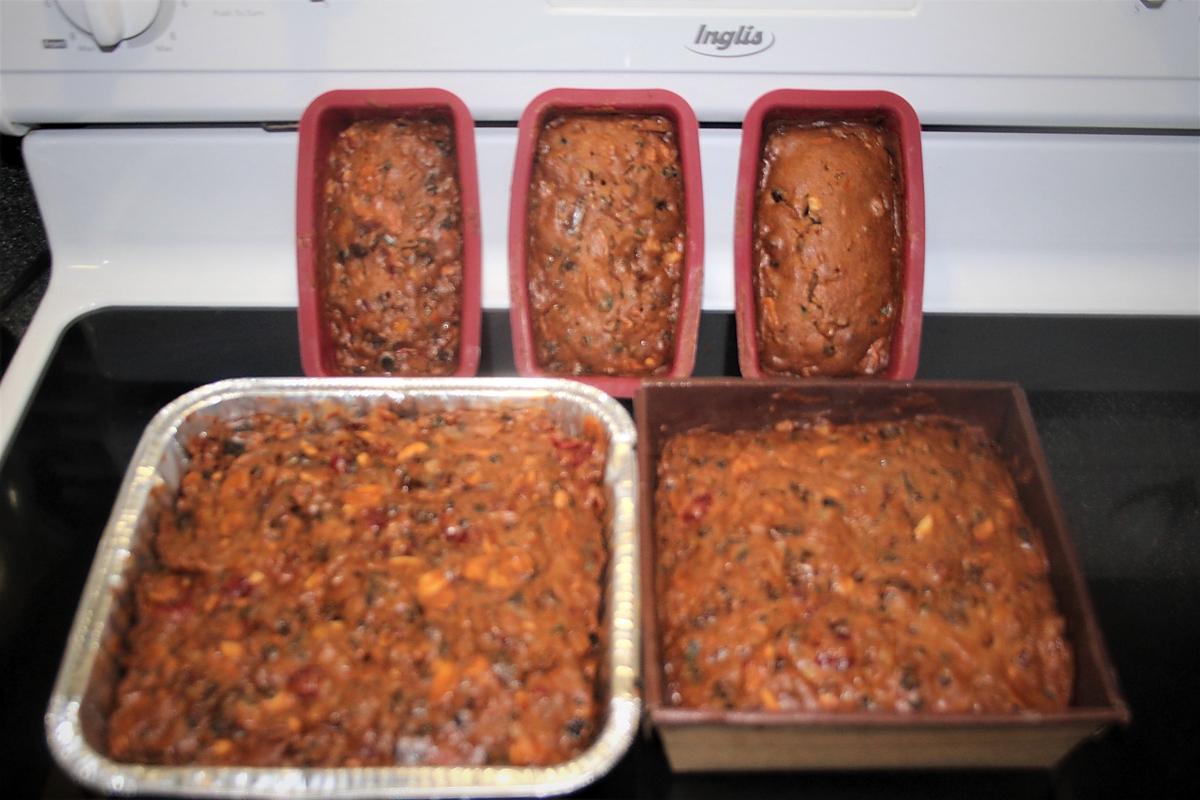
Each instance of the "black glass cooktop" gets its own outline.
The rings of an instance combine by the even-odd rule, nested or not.
[[[581,794],[591,797],[1049,797],[1061,798],[1189,795],[1200,783],[1200,682],[1196,679],[1200,650],[1200,321],[1193,319],[1121,319],[926,315],[920,377],[1016,380],[1026,387],[1133,722],[1083,745],[1054,771],[997,771],[838,773],[672,776],[654,736],[643,737],[610,775]],[[124,470],[145,424],[160,407],[190,388],[217,378],[300,374],[292,310],[186,310],[128,309],[93,313],[66,330],[0,470],[0,758],[6,797],[89,797],[51,764],[41,719],[88,567]],[[697,375],[737,374],[731,314],[703,315]],[[482,375],[512,375],[507,313],[486,313]]]

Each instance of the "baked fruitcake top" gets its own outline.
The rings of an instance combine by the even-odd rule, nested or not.
[[[537,363],[548,373],[580,375],[647,375],[668,372],[673,359],[684,263],[685,225],[683,186],[676,133],[670,120],[658,115],[568,114],[549,119],[539,136],[528,202],[527,278]]]
[[[544,408],[457,409],[432,414],[385,402],[360,413],[335,405],[294,415],[264,413],[215,424],[186,445],[190,462],[178,493],[159,516],[153,544],[161,563],[136,582],[136,613],[108,731],[109,753],[120,762],[284,766],[554,764],[580,754],[597,732],[597,669],[601,650],[600,607],[606,562],[605,433],[590,419],[578,436],[565,433]]]
[[[780,123],[766,135],[757,190],[753,245],[760,368],[769,373],[808,376],[876,375],[887,369],[894,324],[900,313],[899,277],[902,243],[903,215],[898,168],[893,155],[894,133],[861,122],[816,126]]]
[[[462,213],[452,127],[448,122],[413,119],[356,121],[340,132],[331,147],[320,221],[319,281],[323,315],[338,371],[348,375],[448,375],[458,368],[461,331],[463,271]]]
[[[771,429],[733,433],[689,432],[670,439],[659,462],[655,510],[658,602],[667,701],[673,705],[713,709],[938,712],[1048,711],[1065,707],[1072,694],[1072,655],[1051,590],[1044,547],[1019,502],[1014,482],[983,430],[946,418],[930,417],[847,425],[783,422]]]

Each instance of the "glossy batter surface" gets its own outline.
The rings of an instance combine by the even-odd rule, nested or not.
[[[896,422],[845,425],[781,423],[771,430],[726,434],[698,431],[676,436],[667,443],[659,464],[655,514],[659,612],[668,703],[687,707],[753,710],[996,712],[1061,709],[1070,702],[1073,658],[1047,577],[1048,565],[1041,540],[1019,504],[1012,479],[981,430],[935,416]]]
[[[446,122],[400,119],[355,121],[339,134],[329,152],[329,176],[324,187],[321,250],[318,255],[324,317],[339,372],[349,375],[448,375],[457,369],[459,358],[463,276],[462,255],[461,204],[451,125]]]
[[[663,116],[561,115],[548,121],[539,137],[528,204],[529,239],[527,276],[537,363],[548,373],[582,375],[645,375],[668,372],[673,358],[682,284],[685,228],[679,152],[673,124]]]
[[[897,165],[892,155],[894,135],[878,127],[854,122],[815,127],[781,123],[766,135],[757,194],[753,250],[760,367],[769,373],[816,376],[875,375],[888,367],[892,330],[900,310],[898,285],[901,253],[902,213]]]
[[[478,409],[416,414],[400,405],[380,405],[359,416],[334,405],[303,417],[262,414],[215,426],[187,446],[191,461],[177,498],[158,519],[155,546],[162,567],[143,575],[136,586],[137,614],[108,731],[109,752],[118,760],[144,763],[335,766],[438,764],[551,764],[569,759],[587,747],[596,732],[602,579],[607,563],[603,477],[607,445],[600,425],[589,419],[581,436],[567,436],[543,409]]]

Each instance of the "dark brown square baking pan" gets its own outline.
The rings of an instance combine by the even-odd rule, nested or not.
[[[646,382],[635,397],[639,441],[645,698],[650,719],[659,732],[672,768],[679,771],[803,769],[993,767],[1045,767],[1053,765],[1082,740],[1129,718],[1088,595],[1023,390],[1016,385],[1000,383],[770,380],[752,382],[718,379]],[[700,427],[722,432],[765,427],[781,420],[802,420],[820,415],[836,423],[904,418],[919,414],[944,414],[983,428],[995,442],[1016,480],[1020,502],[1044,538],[1050,566],[1050,580],[1075,656],[1074,694],[1067,709],[1055,713],[958,714],[878,712],[716,711],[674,707],[665,702],[655,591],[655,499],[658,457],[672,435]]]

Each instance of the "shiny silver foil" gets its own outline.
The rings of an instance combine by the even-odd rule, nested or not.
[[[628,412],[607,394],[577,382],[547,379],[233,379],[207,385],[180,397],[158,413],[145,430],[121,486],[87,579],[45,719],[49,748],[63,769],[77,782],[105,793],[237,797],[432,797],[543,796],[568,792],[600,778],[626,752],[636,732],[640,714],[639,615],[636,432]],[[139,574],[153,560],[149,539],[157,509],[155,487],[176,488],[187,465],[183,444],[218,418],[242,416],[256,410],[282,411],[332,401],[351,405],[405,399],[421,410],[500,405],[545,405],[567,431],[578,430],[583,419],[591,415],[606,428],[610,443],[605,479],[611,500],[610,555],[603,619],[606,644],[599,689],[604,700],[600,732],[585,753],[553,767],[446,767],[412,766],[348,768],[177,767],[120,763],[106,757],[104,730],[120,675],[119,658],[132,618],[132,588]]]

